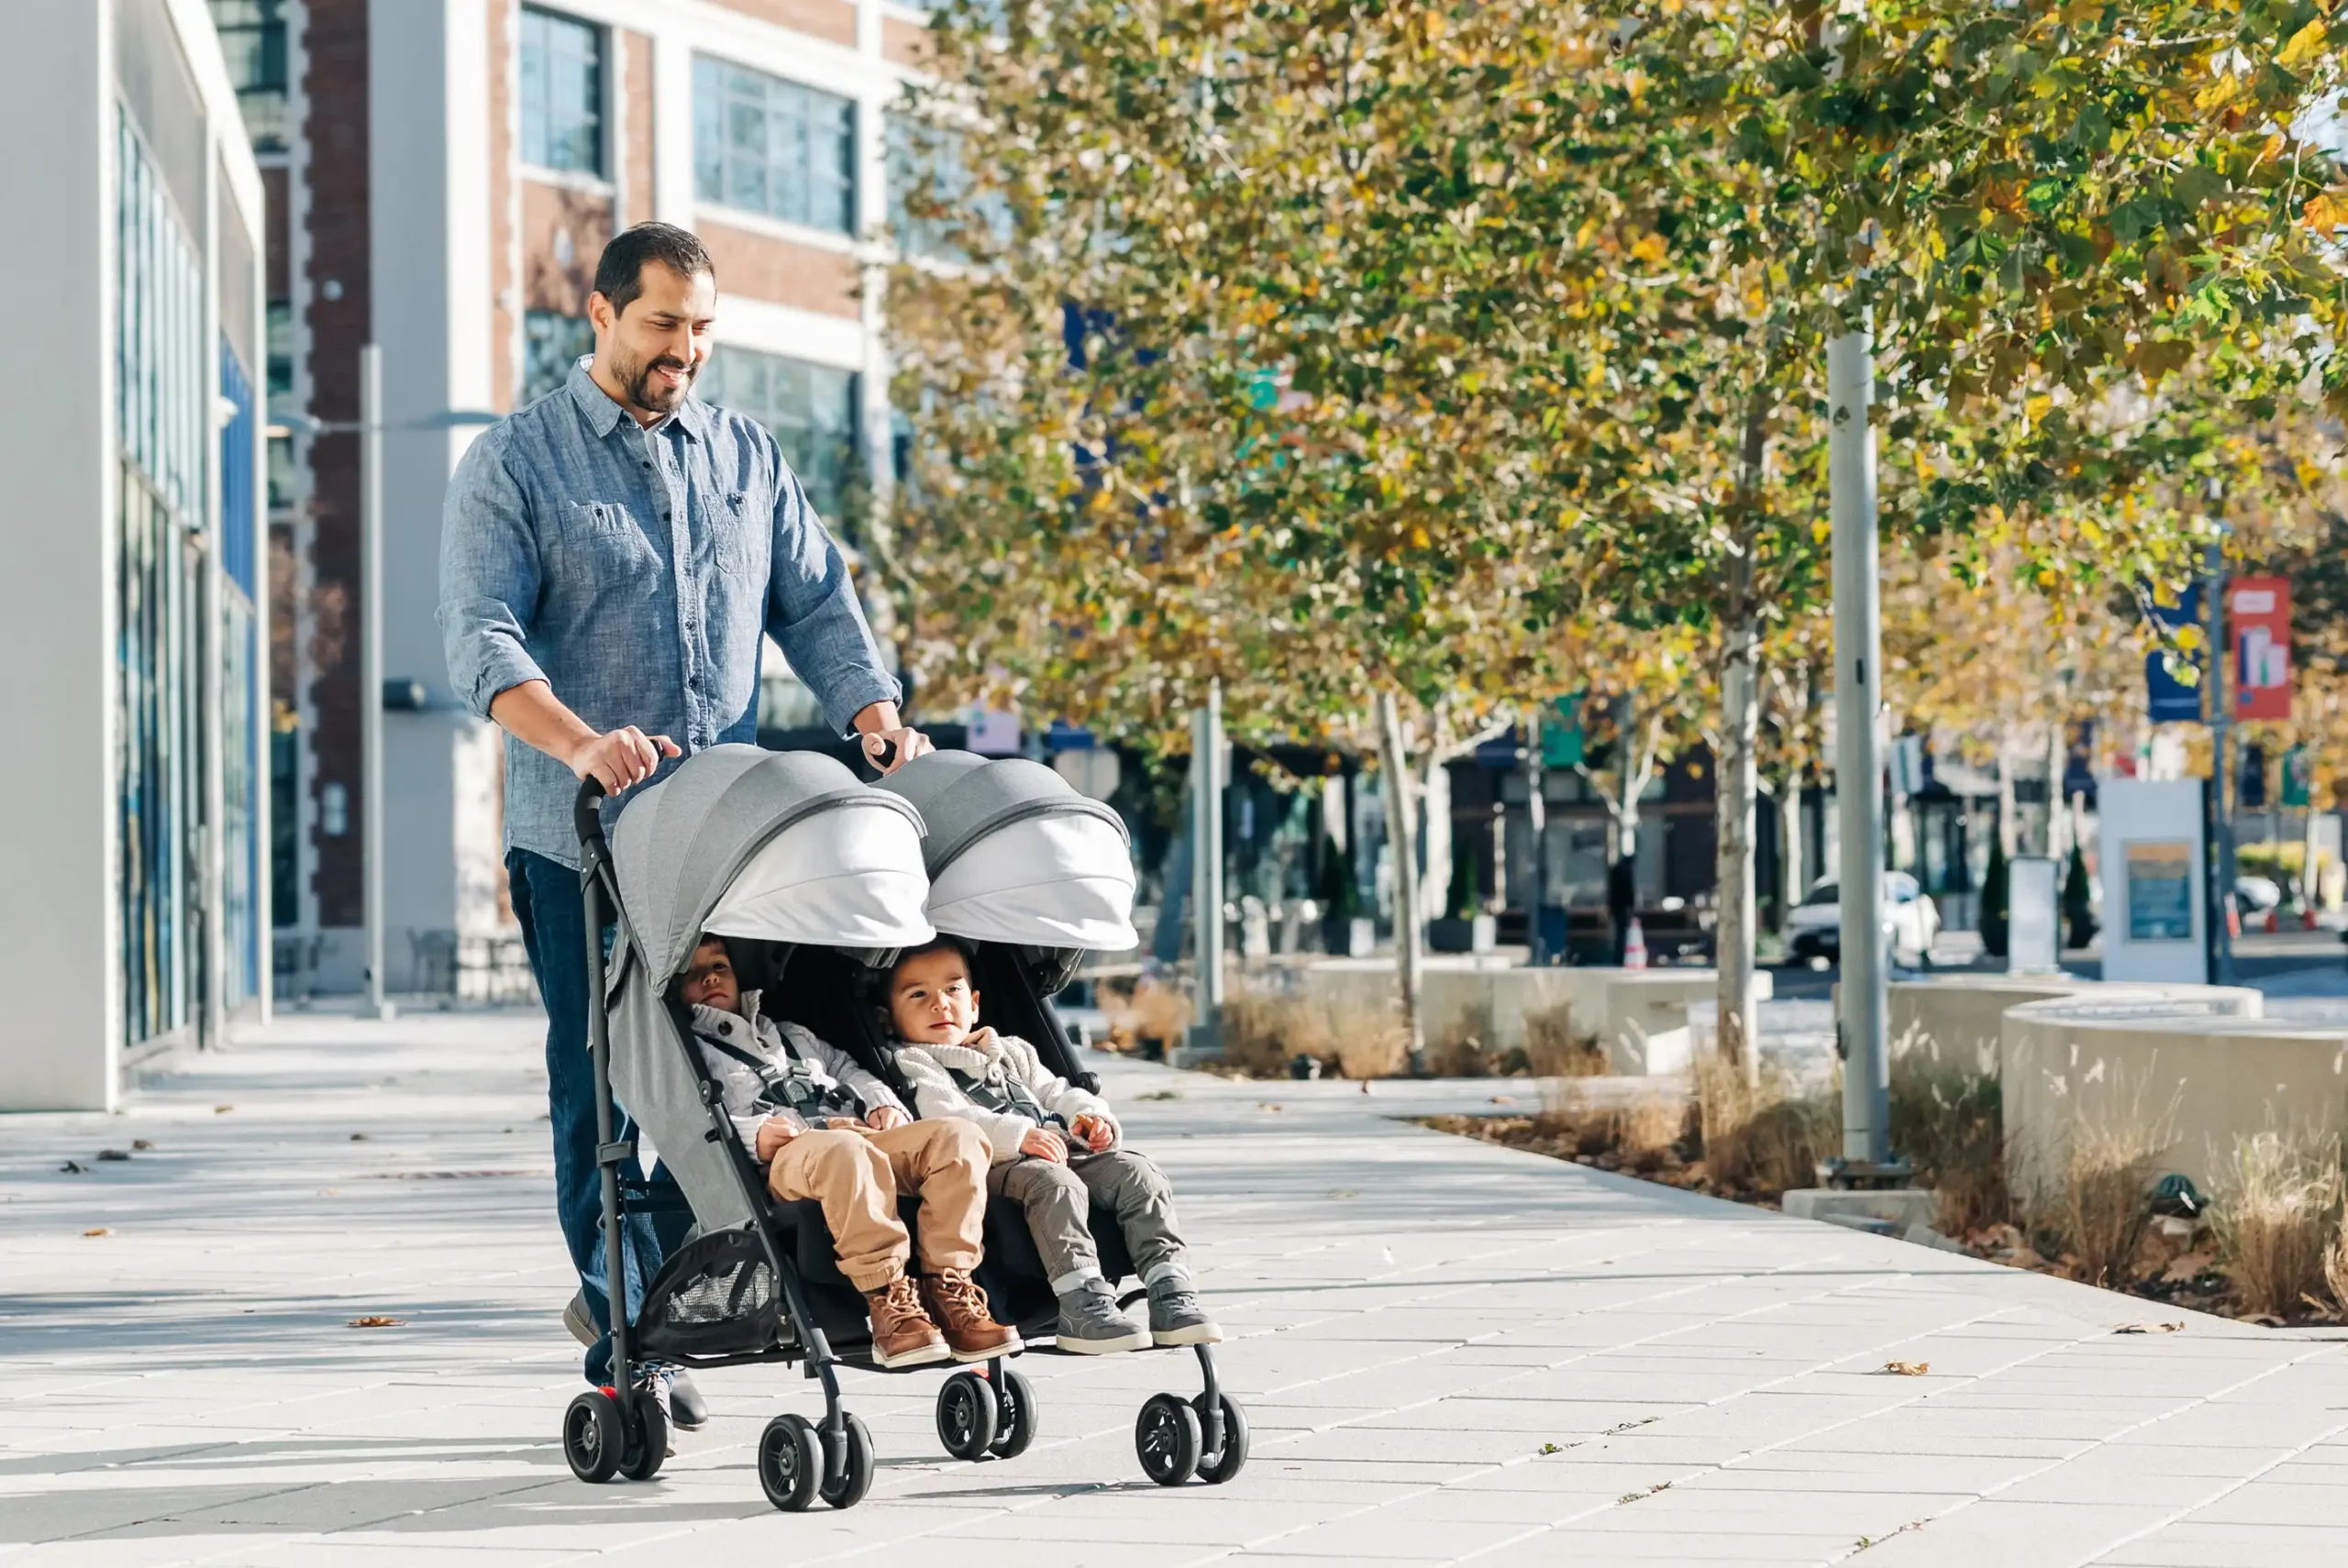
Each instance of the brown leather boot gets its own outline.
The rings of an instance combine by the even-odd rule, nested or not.
[[[986,1297],[967,1271],[948,1270],[921,1278],[921,1294],[932,1320],[937,1324],[955,1361],[981,1361],[1019,1352],[1024,1346],[1016,1329],[996,1322],[990,1317]]]
[[[883,1368],[903,1368],[945,1361],[950,1353],[946,1341],[924,1308],[914,1280],[901,1274],[880,1290],[865,1294],[872,1329],[872,1352],[875,1362]]]

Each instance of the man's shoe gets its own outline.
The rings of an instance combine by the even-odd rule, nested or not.
[[[1159,1347],[1188,1346],[1220,1342],[1224,1336],[1218,1325],[1205,1313],[1188,1278],[1180,1275],[1168,1275],[1148,1286],[1150,1334],[1153,1344]]]
[[[1113,1294],[1103,1281],[1092,1280],[1058,1297],[1060,1309],[1054,1334],[1059,1350],[1080,1354],[1102,1354],[1147,1348],[1154,1342],[1149,1330],[1134,1324],[1118,1308]]]
[[[638,1397],[651,1398],[661,1408],[667,1430],[674,1431],[680,1425],[673,1396],[675,1384],[682,1375],[674,1369],[659,1364],[646,1364],[637,1367],[634,1383]],[[664,1444],[664,1457],[673,1457],[675,1451],[672,1444]]]
[[[949,1359],[947,1343],[923,1307],[921,1297],[913,1281],[901,1274],[880,1290],[865,1294],[872,1329],[872,1353],[875,1363],[884,1368],[900,1368],[930,1364]]]
[[[992,1320],[984,1294],[967,1271],[947,1270],[921,1279],[921,1296],[956,1361],[976,1362],[1019,1352],[1024,1347],[1016,1329]]]
[[[584,1347],[592,1349],[603,1336],[596,1325],[582,1289],[576,1293],[563,1310],[562,1322],[567,1331]]]
[[[670,1413],[673,1428],[682,1431],[696,1431],[706,1426],[710,1416],[707,1404],[685,1371],[680,1368],[666,1368],[670,1398]]]

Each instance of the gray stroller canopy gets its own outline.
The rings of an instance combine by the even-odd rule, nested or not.
[[[1115,811],[1080,793],[1054,769],[1016,757],[991,760],[965,752],[938,752],[914,758],[878,786],[913,803],[929,830],[923,845],[929,879],[928,917],[937,930],[969,939],[1047,948],[1122,952],[1138,944],[1130,919],[1135,887],[1127,832]]]
[[[655,983],[664,985],[688,968],[694,945],[703,933],[853,948],[891,948],[929,940],[919,813],[902,799],[868,789],[839,762],[816,753],[769,753],[750,745],[710,748],[685,760],[670,777],[627,801],[613,837],[613,856],[622,904]]]

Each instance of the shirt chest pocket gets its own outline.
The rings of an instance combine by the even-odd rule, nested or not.
[[[714,557],[720,570],[732,580],[761,583],[768,575],[770,536],[749,492],[722,492],[712,499],[708,511]]]
[[[609,502],[576,502],[564,507],[557,551],[565,571],[580,579],[582,586],[616,586],[659,574],[661,558],[627,507]]]

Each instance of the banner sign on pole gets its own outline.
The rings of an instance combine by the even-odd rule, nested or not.
[[[1541,727],[1542,763],[1546,767],[1571,768],[1580,765],[1584,756],[1584,739],[1580,719],[1581,694],[1554,698],[1551,703],[1555,720],[1545,718]]]
[[[2153,723],[2198,722],[2202,719],[2202,694],[2198,683],[2189,686],[2169,672],[2167,653],[2157,648],[2146,656],[2145,675],[2148,696],[2148,719]],[[2201,624],[2199,583],[2186,587],[2175,606],[2152,605],[2153,619],[2166,630]],[[2201,664],[2198,652],[2186,663],[2198,671]]]
[[[2239,720],[2288,720],[2291,709],[2289,595],[2287,580],[2278,577],[2233,578],[2228,586],[2227,609],[2233,652],[2234,717]]]
[[[2296,746],[2286,752],[2283,761],[2281,804],[2287,808],[2307,808],[2309,802],[2312,757],[2305,747]]]

